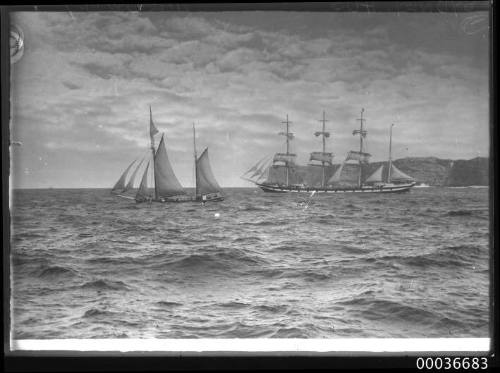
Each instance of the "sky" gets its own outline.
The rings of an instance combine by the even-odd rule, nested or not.
[[[488,14],[484,12],[458,13],[425,13],[295,12],[279,11],[173,12],[20,12],[12,14],[12,22],[24,31],[24,56],[11,67],[12,110],[11,139],[23,143],[12,147],[12,182],[14,188],[81,187],[111,188],[130,161],[149,155],[149,104],[157,128],[166,135],[167,151],[174,170],[182,185],[193,186],[193,148],[192,125],[196,123],[198,155],[207,146],[213,172],[222,187],[251,186],[239,177],[262,157],[284,150],[283,122],[288,115],[295,138],[291,144],[291,151],[298,153],[298,163],[307,164],[310,151],[321,151],[321,139],[313,135],[321,129],[320,118],[325,110],[329,137],[326,150],[335,153],[335,163],[340,163],[348,150],[359,148],[359,140],[351,134],[360,125],[357,120],[363,107],[367,133],[366,149],[375,161],[388,159],[389,127],[393,122],[393,158],[434,156],[449,159],[468,159],[489,154],[489,45]]]

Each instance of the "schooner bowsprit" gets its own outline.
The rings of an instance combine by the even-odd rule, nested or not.
[[[297,155],[290,152],[290,141],[294,138],[294,134],[290,132],[290,121],[286,117],[286,132],[280,132],[286,139],[286,153],[277,153],[271,158],[264,158],[251,167],[242,177],[256,185],[266,192],[275,192],[282,193],[286,192],[329,193],[392,193],[409,191],[416,183],[414,179],[396,168],[392,161],[392,124],[390,128],[389,158],[386,167],[384,163],[367,177],[365,176],[371,155],[365,151],[364,140],[368,134],[364,126],[363,108],[359,120],[360,128],[353,131],[353,136],[359,136],[359,150],[350,150],[340,165],[333,165],[334,154],[326,151],[326,139],[330,137],[330,133],[326,131],[325,126],[327,121],[323,111],[322,130],[314,133],[315,137],[322,136],[322,151],[310,152],[310,168],[321,167],[321,182],[312,182],[298,175],[295,160]],[[327,177],[327,171],[330,171],[331,176]]]
[[[156,149],[154,136],[159,133],[153,121],[151,107],[150,108],[150,138],[151,158],[147,163],[143,171],[142,177],[135,196],[129,194],[134,191],[133,187],[136,176],[144,160],[141,160],[134,170],[128,182],[125,182],[129,172],[137,160],[134,160],[125,170],[110,192],[122,198],[133,199],[138,203],[145,202],[182,202],[199,201],[203,202],[214,201],[220,201],[224,199],[221,188],[217,182],[211,168],[208,156],[208,148],[206,148],[198,158],[196,151],[196,136],[194,124],[193,125],[194,162],[195,166],[195,191],[194,195],[189,195],[178,180],[170,163],[166,150],[164,133],[162,134],[160,142]],[[148,173],[151,172],[153,179],[152,187],[148,187]]]

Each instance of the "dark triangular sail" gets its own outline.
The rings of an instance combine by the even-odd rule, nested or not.
[[[208,148],[206,148],[196,162],[196,183],[197,195],[205,195],[205,194],[221,192],[221,188],[215,178],[212,172],[208,156]]]
[[[177,195],[181,195],[186,193],[176,177],[169,161],[164,142],[164,138],[163,135],[155,155],[154,169],[155,181],[155,186],[158,197],[169,197]]]
[[[143,160],[141,160],[141,161],[137,167],[136,167],[134,171],[125,188],[124,187],[124,191],[129,191],[127,190],[133,189],[133,187],[135,180],[136,175],[143,162]]]
[[[112,189],[112,192],[120,192],[124,190],[125,189],[125,185],[126,177],[129,171],[132,166],[136,161],[135,159],[125,170],[121,176]]]
[[[414,179],[410,176],[406,174],[397,168],[396,167],[394,164],[391,164],[390,181],[414,181]]]
[[[137,202],[142,202],[146,201],[152,197],[147,185],[147,180],[149,165],[149,161],[143,173],[143,174],[140,185],[139,187],[135,198]]]

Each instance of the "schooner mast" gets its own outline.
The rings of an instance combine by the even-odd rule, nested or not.
[[[391,124],[390,131],[390,136],[389,151],[388,166],[387,183],[391,183],[391,178],[392,160],[392,129],[394,125],[395,124]]]
[[[154,135],[158,133],[159,132],[157,128],[155,126],[152,117],[152,112],[151,105],[149,106],[150,110],[150,138],[152,157],[153,166],[152,169],[155,170],[155,150]],[[156,178],[154,172],[152,172],[154,180],[154,199],[157,200],[158,198],[158,190]]]
[[[195,178],[194,184],[195,190],[195,198],[198,194],[197,186],[198,174],[198,170],[197,163],[198,157],[197,159],[196,142],[196,136],[195,125],[193,122],[193,140],[194,158]]]

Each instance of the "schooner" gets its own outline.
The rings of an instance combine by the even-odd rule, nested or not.
[[[305,182],[291,181],[289,176],[294,170],[296,154],[289,153],[289,141],[293,138],[293,134],[289,132],[289,121],[287,115],[286,124],[287,133],[278,133],[286,136],[286,153],[276,153],[272,159],[263,159],[248,170],[242,177],[256,185],[266,192],[275,192],[282,193],[286,192],[329,193],[392,193],[409,191],[416,183],[414,179],[396,168],[392,161],[392,124],[390,128],[389,158],[387,164],[387,171],[383,173],[385,165],[383,164],[366,178],[364,174],[368,165],[371,154],[366,152],[364,142],[368,132],[365,127],[364,109],[362,109],[359,121],[361,126],[352,132],[353,136],[359,136],[359,150],[350,150],[341,164],[337,166],[333,165],[333,153],[326,151],[326,139],[330,137],[330,133],[325,128],[327,120],[323,111],[322,130],[314,133],[315,137],[322,136],[322,151],[310,153],[309,161],[318,163],[311,163],[309,166],[322,168],[320,184],[309,185]],[[327,169],[334,170],[333,174],[327,179]],[[285,167],[284,175],[279,169]],[[346,171],[347,167],[351,169],[350,173]],[[352,168],[356,170],[353,175]]]
[[[127,183],[126,180],[128,174],[137,160],[134,160],[124,171],[110,192],[122,198],[135,199],[136,203],[147,202],[182,202],[199,201],[203,202],[214,201],[220,201],[224,199],[221,188],[216,180],[211,168],[208,155],[208,148],[206,148],[198,158],[196,148],[196,137],[195,126],[193,125],[194,166],[195,170],[195,191],[194,195],[189,195],[185,190],[177,178],[171,165],[168,157],[165,142],[165,135],[162,133],[158,148],[155,147],[155,137],[159,132],[153,121],[151,106],[150,109],[150,129],[149,133],[150,139],[151,158],[147,163],[143,171],[141,181],[134,196],[128,194],[134,191],[133,187],[136,176],[143,162],[142,160],[136,167]],[[148,175],[150,172],[153,179],[151,188],[148,184]]]

